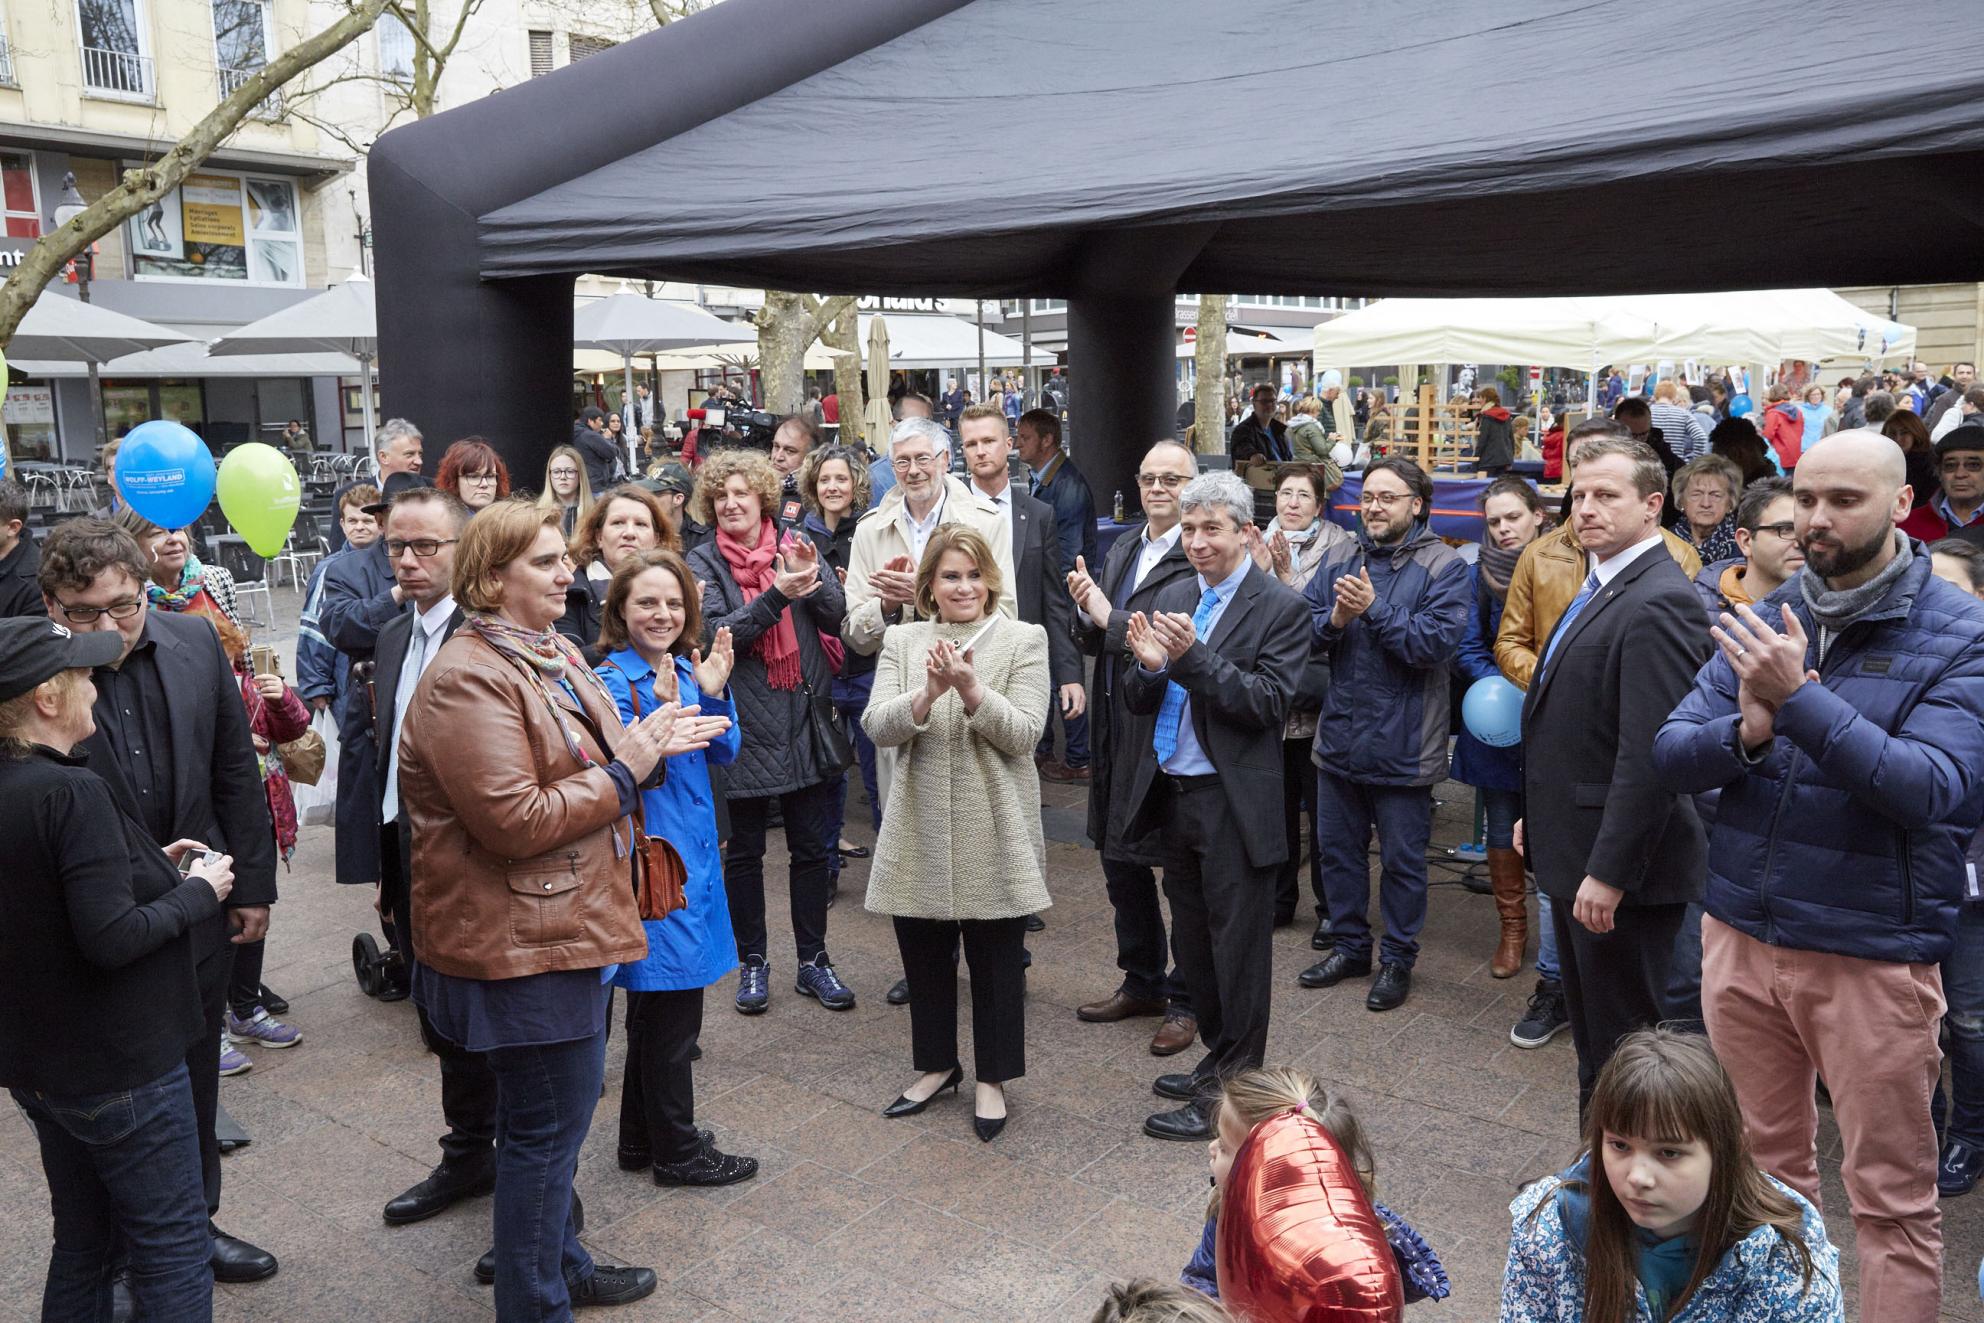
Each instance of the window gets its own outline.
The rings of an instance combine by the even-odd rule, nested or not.
[[[41,214],[32,153],[5,151],[0,153],[0,205],[4,205],[4,233],[8,237],[33,239],[41,234]]]
[[[212,0],[219,96],[223,98],[232,95],[246,80],[266,66],[270,56],[273,36],[269,0]],[[263,118],[274,118],[282,113],[282,98],[279,90],[271,93],[254,113]]]
[[[531,77],[541,77],[550,72],[553,66],[553,35],[550,31],[533,30],[528,33],[528,41],[530,72]]]
[[[569,38],[569,63],[577,63],[582,59],[602,52],[612,48],[617,43],[606,39],[573,34]]]
[[[410,81],[413,74],[415,39],[409,27],[396,14],[382,13],[377,21],[375,29],[378,41],[380,71],[387,76]]]
[[[153,95],[152,62],[145,50],[143,15],[139,0],[78,0],[79,30],[85,87],[92,93],[118,99],[151,100]]]
[[[190,174],[179,189],[145,209],[127,225],[135,275],[141,278],[226,280],[265,285],[298,286],[303,283],[299,204],[293,181],[206,170]]]

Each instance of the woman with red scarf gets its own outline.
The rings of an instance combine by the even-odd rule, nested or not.
[[[710,456],[699,469],[689,508],[693,519],[716,528],[715,536],[689,554],[689,566],[702,586],[704,644],[718,629],[729,628],[737,656],[731,682],[741,746],[723,786],[732,822],[725,857],[726,884],[740,962],[737,1011],[759,1014],[770,1004],[763,865],[767,823],[774,800],[782,813],[790,861],[790,904],[799,965],[796,990],[835,1011],[852,1008],[856,996],[838,979],[825,948],[834,800],[844,765],[831,765],[814,724],[832,719],[833,664],[823,638],[839,636],[845,599],[838,579],[804,530],[779,526],[780,477],[760,451],[727,448]]]

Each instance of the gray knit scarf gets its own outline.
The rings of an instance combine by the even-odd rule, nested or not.
[[[1833,638],[1880,602],[1907,571],[1914,557],[1909,537],[1896,529],[1897,552],[1887,565],[1871,579],[1855,588],[1833,590],[1807,565],[1800,575],[1799,584],[1804,601],[1820,628],[1819,658],[1822,662]]]

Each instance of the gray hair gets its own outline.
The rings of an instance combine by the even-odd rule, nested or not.
[[[391,443],[408,437],[418,440],[422,438],[421,430],[410,421],[404,418],[394,418],[385,422],[376,435],[375,442],[378,447],[382,448]]]
[[[927,441],[934,452],[948,459],[950,451],[950,438],[948,432],[932,419],[917,417],[904,418],[893,426],[890,436],[891,452],[898,445],[913,439],[922,439]]]
[[[1180,497],[1181,513],[1202,509],[1229,514],[1237,527],[1244,528],[1253,522],[1255,506],[1252,488],[1238,475],[1228,470],[1214,470],[1202,474],[1186,485]]]

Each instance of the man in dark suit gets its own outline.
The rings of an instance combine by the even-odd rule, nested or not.
[[[1160,841],[1128,842],[1123,833],[1134,806],[1128,799],[1139,751],[1150,748],[1153,718],[1132,715],[1123,704],[1122,672],[1134,664],[1125,645],[1126,624],[1134,613],[1149,611],[1159,591],[1193,574],[1181,544],[1179,496],[1198,471],[1194,454],[1174,441],[1160,441],[1142,458],[1137,477],[1147,523],[1118,537],[1094,578],[1085,557],[1078,557],[1066,583],[1074,604],[1078,643],[1095,659],[1090,706],[1094,736],[1087,833],[1099,851],[1108,895],[1113,907],[1121,983],[1109,997],[1076,1009],[1083,1021],[1105,1023],[1140,1016],[1164,1016],[1150,1047],[1155,1055],[1171,1055],[1191,1045],[1198,1029],[1188,990],[1171,960],[1155,869],[1166,861]]]
[[[45,610],[38,581],[40,562],[39,548],[25,526],[29,510],[28,491],[16,481],[0,481],[0,618],[44,614]]]
[[[240,688],[212,623],[202,617],[149,611],[146,558],[128,533],[103,521],[80,519],[57,528],[46,541],[39,581],[49,616],[73,630],[117,630],[126,645],[117,663],[96,670],[95,732],[81,746],[91,765],[162,848],[185,839],[233,856],[235,883],[222,914],[192,930],[196,973],[207,1030],[187,1056],[210,1220],[220,1207],[221,1176],[216,1132],[220,1045],[235,945],[262,940],[276,894],[274,833]],[[211,1225],[215,1279],[225,1282],[256,1282],[278,1271],[274,1256]]]
[[[1701,900],[1706,870],[1705,836],[1691,798],[1665,790],[1652,764],[1653,739],[1710,654],[1697,597],[1686,575],[1662,547],[1660,516],[1665,479],[1661,459],[1643,443],[1623,437],[1595,437],[1579,445],[1572,466],[1574,528],[1591,566],[1583,586],[1548,638],[1523,710],[1525,814],[1515,843],[1528,854],[1539,888],[1549,895],[1570,1022],[1578,1057],[1581,1112],[1600,1070],[1622,1035],[1660,1021],[1676,939],[1689,903]]]
[[[364,679],[370,676],[379,629],[403,612],[405,597],[396,582],[382,539],[365,548],[356,548],[325,562],[317,627],[330,644],[350,660],[355,681],[347,690],[340,710],[336,712],[340,750],[340,771],[337,787],[337,838],[342,846],[335,860],[337,882],[347,885],[376,885],[381,877],[377,850],[379,786],[374,769],[377,759],[372,712]],[[388,506],[380,504],[365,507],[366,512],[383,519]]]
[[[1271,937],[1277,872],[1288,851],[1283,813],[1281,732],[1310,649],[1309,611],[1303,599],[1253,563],[1245,536],[1252,530],[1253,490],[1233,472],[1212,472],[1195,479],[1181,494],[1182,543],[1196,574],[1159,592],[1150,614],[1131,616],[1125,640],[1136,661],[1122,677],[1127,710],[1154,718],[1151,743],[1139,753],[1132,774],[1130,838],[1161,838],[1178,963],[1191,990],[1206,1054],[1191,1072],[1160,1076],[1154,1090],[1185,1105],[1147,1118],[1144,1133],[1161,1139],[1202,1140],[1210,1136],[1209,1104],[1224,1079],[1263,1062],[1270,1008]]]
[[[1030,493],[1052,509],[1062,572],[1071,569],[1079,557],[1098,564],[1096,517],[1093,496],[1087,481],[1061,446],[1061,425],[1058,416],[1042,409],[1021,414],[1014,428],[1014,447],[1033,474]],[[1064,758],[1055,760],[1052,713],[1035,752],[1042,779],[1059,782],[1086,782],[1090,777],[1091,755],[1087,715],[1079,712],[1062,717],[1065,734]]]
[[[375,769],[381,792],[379,841],[382,867],[380,911],[409,976],[414,955],[406,909],[412,872],[412,839],[401,820],[397,794],[397,734],[420,677],[463,618],[450,593],[455,547],[468,513],[456,499],[429,487],[400,493],[386,513],[382,538],[400,591],[414,609],[402,611],[377,631],[373,698],[377,715]],[[440,1059],[443,1114],[449,1129],[440,1142],[444,1158],[431,1174],[385,1205],[384,1221],[396,1225],[425,1220],[464,1198],[490,1193],[494,1185],[495,1082],[480,1054],[465,1051],[434,1032],[424,1011],[415,1009],[424,1043]]]

